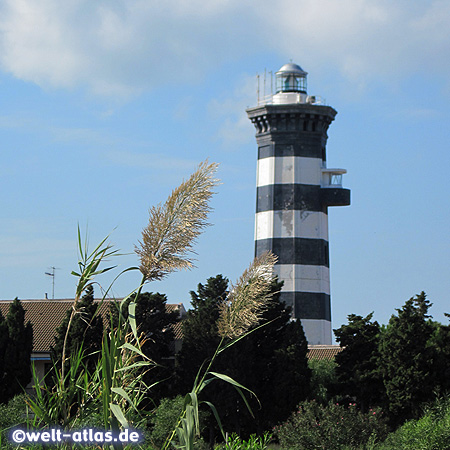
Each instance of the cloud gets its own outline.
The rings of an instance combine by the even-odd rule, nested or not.
[[[208,105],[208,113],[211,117],[221,119],[221,124],[218,130],[217,135],[224,145],[230,148],[236,148],[236,144],[251,142],[253,138],[251,130],[252,126],[248,119],[245,111],[249,106],[255,103],[256,76],[242,75],[230,96],[212,99]]]
[[[267,0],[257,2],[230,0],[212,0],[205,3],[198,0],[168,0],[162,2],[115,0],[39,0],[4,0],[0,9],[0,63],[5,70],[18,78],[44,86],[67,88],[85,87],[97,95],[127,97],[158,86],[184,82],[194,82],[223,62],[241,59],[261,51],[278,52],[282,57],[293,58],[308,69],[331,67],[352,82],[370,81],[381,77],[400,76],[427,71],[447,77],[450,73],[450,61],[444,57],[450,50],[450,34],[446,31],[450,16],[450,4],[445,0],[427,1],[401,0],[394,2],[382,0],[281,0],[275,5]]]

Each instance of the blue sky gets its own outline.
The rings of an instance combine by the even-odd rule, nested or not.
[[[41,298],[52,289],[49,267],[56,266],[55,298],[73,298],[75,279],[70,274],[77,264],[76,234],[78,222],[88,234],[92,246],[111,232],[111,242],[128,255],[116,261],[123,268],[138,263],[132,251],[148,218],[148,207],[161,201],[206,158],[221,164],[218,175],[222,181],[212,202],[211,226],[197,243],[197,268],[149,285],[147,289],[166,293],[170,302],[189,304],[189,291],[220,272],[234,281],[253,258],[256,169],[256,140],[245,109],[256,104],[256,74],[277,70],[291,59],[308,72],[308,94],[320,95],[339,112],[330,129],[327,148],[328,166],[345,168],[344,185],[352,190],[352,206],[330,209],[329,220],[333,328],[342,325],[350,313],[365,315],[374,310],[376,319],[384,323],[407,299],[424,290],[434,305],[431,311],[435,319],[447,322],[442,313],[450,311],[449,227],[450,101],[450,3],[446,1],[321,0],[241,1],[213,1],[85,0],[3,0],[0,7],[0,298]],[[127,294],[139,281],[138,273],[126,275],[113,289],[117,297]],[[99,280],[106,287],[109,279]]]

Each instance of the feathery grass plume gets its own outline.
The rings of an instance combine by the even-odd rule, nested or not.
[[[272,294],[269,292],[271,284],[274,278],[273,273],[273,268],[278,258],[271,252],[266,252],[255,259],[248,269],[247,268],[237,282],[235,286],[232,285],[226,300],[221,304],[220,309],[219,318],[217,323],[219,335],[223,338],[235,339],[247,332],[250,327],[257,324],[266,305]]]
[[[207,216],[211,209],[208,204],[213,192],[213,188],[219,183],[213,176],[219,164],[204,161],[190,177],[171,193],[165,204],[152,207],[149,211],[149,222],[142,232],[142,240],[135,249],[140,258],[140,269],[146,281],[159,280],[171,272],[180,269],[189,269],[193,267],[193,260],[188,257],[188,253],[192,253],[192,246],[195,240],[205,227],[209,225],[206,221]]]

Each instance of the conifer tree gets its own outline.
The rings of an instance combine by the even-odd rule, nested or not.
[[[17,394],[22,393],[24,389],[31,380],[31,356],[33,345],[33,330],[30,321],[25,325],[25,311],[20,301],[16,298],[11,304],[5,322],[8,333],[6,348],[4,346],[4,362],[3,371],[0,375],[0,402],[5,403]],[[5,324],[0,324],[1,333],[5,336]]]
[[[236,432],[247,436],[253,433],[262,433],[266,430],[287,419],[299,403],[308,396],[311,373],[307,363],[307,341],[300,321],[291,319],[291,308],[279,301],[282,283],[274,282],[271,289],[272,297],[258,324],[254,328],[260,327],[233,347],[223,356],[221,370],[254,392],[258,400],[252,398],[250,403],[255,417],[253,419],[236,391],[227,387],[221,396],[227,400],[226,419]]]
[[[9,338],[8,327],[6,321],[0,310],[0,379],[2,381],[5,368],[5,355]]]
[[[306,398],[309,387],[310,371],[307,365],[307,342],[300,321],[291,321],[290,309],[278,300],[281,283],[274,283],[272,287],[273,296],[259,322],[254,328],[264,325],[231,347],[217,358],[212,370],[226,374],[257,394],[260,405],[255,398],[249,399],[255,418],[249,414],[243,400],[234,389],[224,385],[211,383],[206,389],[208,398],[216,406],[225,429],[245,435],[266,430],[287,418],[299,402]],[[182,349],[177,359],[178,376],[186,386],[182,393],[191,386],[200,365],[211,358],[220,340],[216,323],[219,316],[219,306],[227,296],[228,280],[221,275],[208,279],[205,285],[199,284],[197,293],[191,292],[193,309],[183,323],[184,336]]]
[[[220,275],[208,278],[205,285],[198,283],[197,292],[190,291],[192,309],[189,310],[186,317],[183,322],[183,341],[182,348],[177,357],[177,384],[179,393],[183,394],[189,390],[192,386],[199,367],[207,360],[212,357],[220,341],[217,328],[217,321],[219,317],[219,306],[226,298],[228,286],[228,279]]]
[[[335,360],[337,364],[336,370],[339,386],[339,394],[356,399],[360,405],[362,410],[366,411],[370,406],[380,406],[385,398],[385,391],[379,367],[380,363],[379,343],[380,339],[380,327],[377,321],[372,321],[373,313],[365,317],[353,314],[348,315],[348,323],[335,330],[336,339],[342,348],[341,352],[336,355]]]
[[[397,309],[399,315],[392,315],[388,325],[382,335],[380,346],[382,374],[389,405],[389,414],[391,422],[396,425],[406,420],[419,417],[423,403],[432,400],[435,381],[433,362],[435,355],[435,349],[429,345],[433,330],[433,326],[428,314],[431,304],[426,298],[426,294],[422,292],[414,298],[409,299],[401,309]]]
[[[136,322],[138,331],[142,338],[142,345],[141,349],[145,355],[157,364],[156,366],[145,375],[144,380],[149,386],[159,381],[148,393],[153,402],[158,401],[162,398],[171,394],[173,389],[174,361],[174,338],[173,325],[179,321],[179,311],[167,311],[167,298],[165,294],[146,292],[141,294],[136,298],[132,297],[122,305],[122,313],[126,319],[128,316],[128,306],[132,299],[136,301]],[[111,309],[113,317],[113,323],[117,323],[118,317],[118,308],[112,304]]]
[[[89,370],[93,369],[98,358],[102,343],[103,327],[103,320],[100,314],[97,313],[98,304],[94,303],[94,290],[91,284],[86,289],[84,294],[77,305],[77,312],[73,318],[67,339],[66,346],[66,364],[70,365],[70,355],[75,354],[81,348],[83,348]],[[68,324],[70,319],[71,310],[68,310],[63,321],[56,331],[55,343],[51,350],[52,358],[54,362],[60,361],[61,357]]]

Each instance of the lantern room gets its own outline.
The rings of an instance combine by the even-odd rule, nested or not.
[[[307,90],[307,79],[306,81],[307,73],[301,67],[293,63],[289,63],[282,66],[278,72],[276,72],[276,93],[285,92],[290,92],[301,93],[306,94]]]

